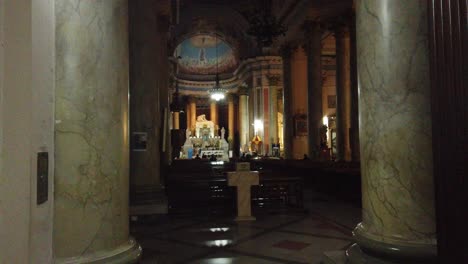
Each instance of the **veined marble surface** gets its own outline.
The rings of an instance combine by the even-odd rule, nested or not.
[[[237,190],[237,202],[238,220],[255,220],[255,218],[252,218],[251,211],[251,185],[259,185],[259,173],[256,171],[237,171],[235,172],[228,172],[228,186],[235,186]]]
[[[360,0],[357,6],[357,42],[359,85],[359,99],[363,206],[363,220],[362,227],[367,237],[376,240],[391,243],[435,244],[435,221],[432,164],[429,65],[427,17],[426,1],[386,0]]]
[[[126,0],[77,1],[72,0],[55,1],[56,19],[56,120],[55,134],[56,150],[55,183],[54,249],[56,258],[84,256],[99,251],[112,249],[128,241],[128,55],[128,9]]]

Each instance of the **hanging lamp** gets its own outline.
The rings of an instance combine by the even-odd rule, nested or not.
[[[227,91],[220,85],[218,69],[218,43],[217,36],[215,33],[216,56],[216,74],[215,85],[209,91],[210,96],[212,100],[218,101],[224,99]]]

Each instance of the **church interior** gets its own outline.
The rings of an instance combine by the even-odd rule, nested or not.
[[[201,263],[208,264],[315,263],[319,264],[468,263],[468,179],[468,111],[467,103],[468,83],[468,0],[235,0],[0,0],[0,263],[121,263],[166,264]]]

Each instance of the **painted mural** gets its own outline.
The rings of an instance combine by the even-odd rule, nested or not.
[[[185,40],[176,48],[174,56],[176,57],[180,56],[179,63],[179,73],[201,75],[207,75],[216,74],[216,65],[218,62],[218,73],[224,73],[233,72],[239,63],[236,58],[233,50],[227,43],[213,35],[200,34],[191,37]],[[216,60],[216,53],[218,56],[218,60]]]

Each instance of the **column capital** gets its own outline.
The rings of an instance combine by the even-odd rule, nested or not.
[[[279,51],[280,54],[283,59],[283,60],[290,59],[295,49],[291,44],[287,42],[280,46]]]
[[[187,96],[187,102],[190,103],[196,103],[197,102],[197,98],[192,96]]]
[[[324,23],[318,20],[307,20],[302,24],[301,28],[304,33],[304,36],[306,40],[306,41],[311,39],[310,38],[314,35],[318,33],[320,34],[323,33],[326,28]]]
[[[228,93],[227,92],[226,97],[228,103],[230,102],[234,102],[234,100],[236,96],[236,95],[232,93]]]
[[[332,31],[335,38],[339,39],[341,38],[348,37],[350,33],[350,25],[348,22],[343,19],[339,19],[335,21],[334,21],[329,25],[330,31]]]
[[[321,38],[322,34],[326,29],[326,25],[322,22],[320,21],[316,21],[308,20],[303,23],[302,28],[302,29],[304,33],[304,42],[302,46],[306,54],[307,55],[308,55],[315,45],[314,43],[319,42],[321,43]]]
[[[281,75],[279,74],[267,74],[266,77],[268,81],[270,87],[271,86],[278,86],[280,84],[281,80]]]
[[[238,91],[238,95],[248,95],[249,89],[249,88],[246,83],[243,83],[239,86]]]

